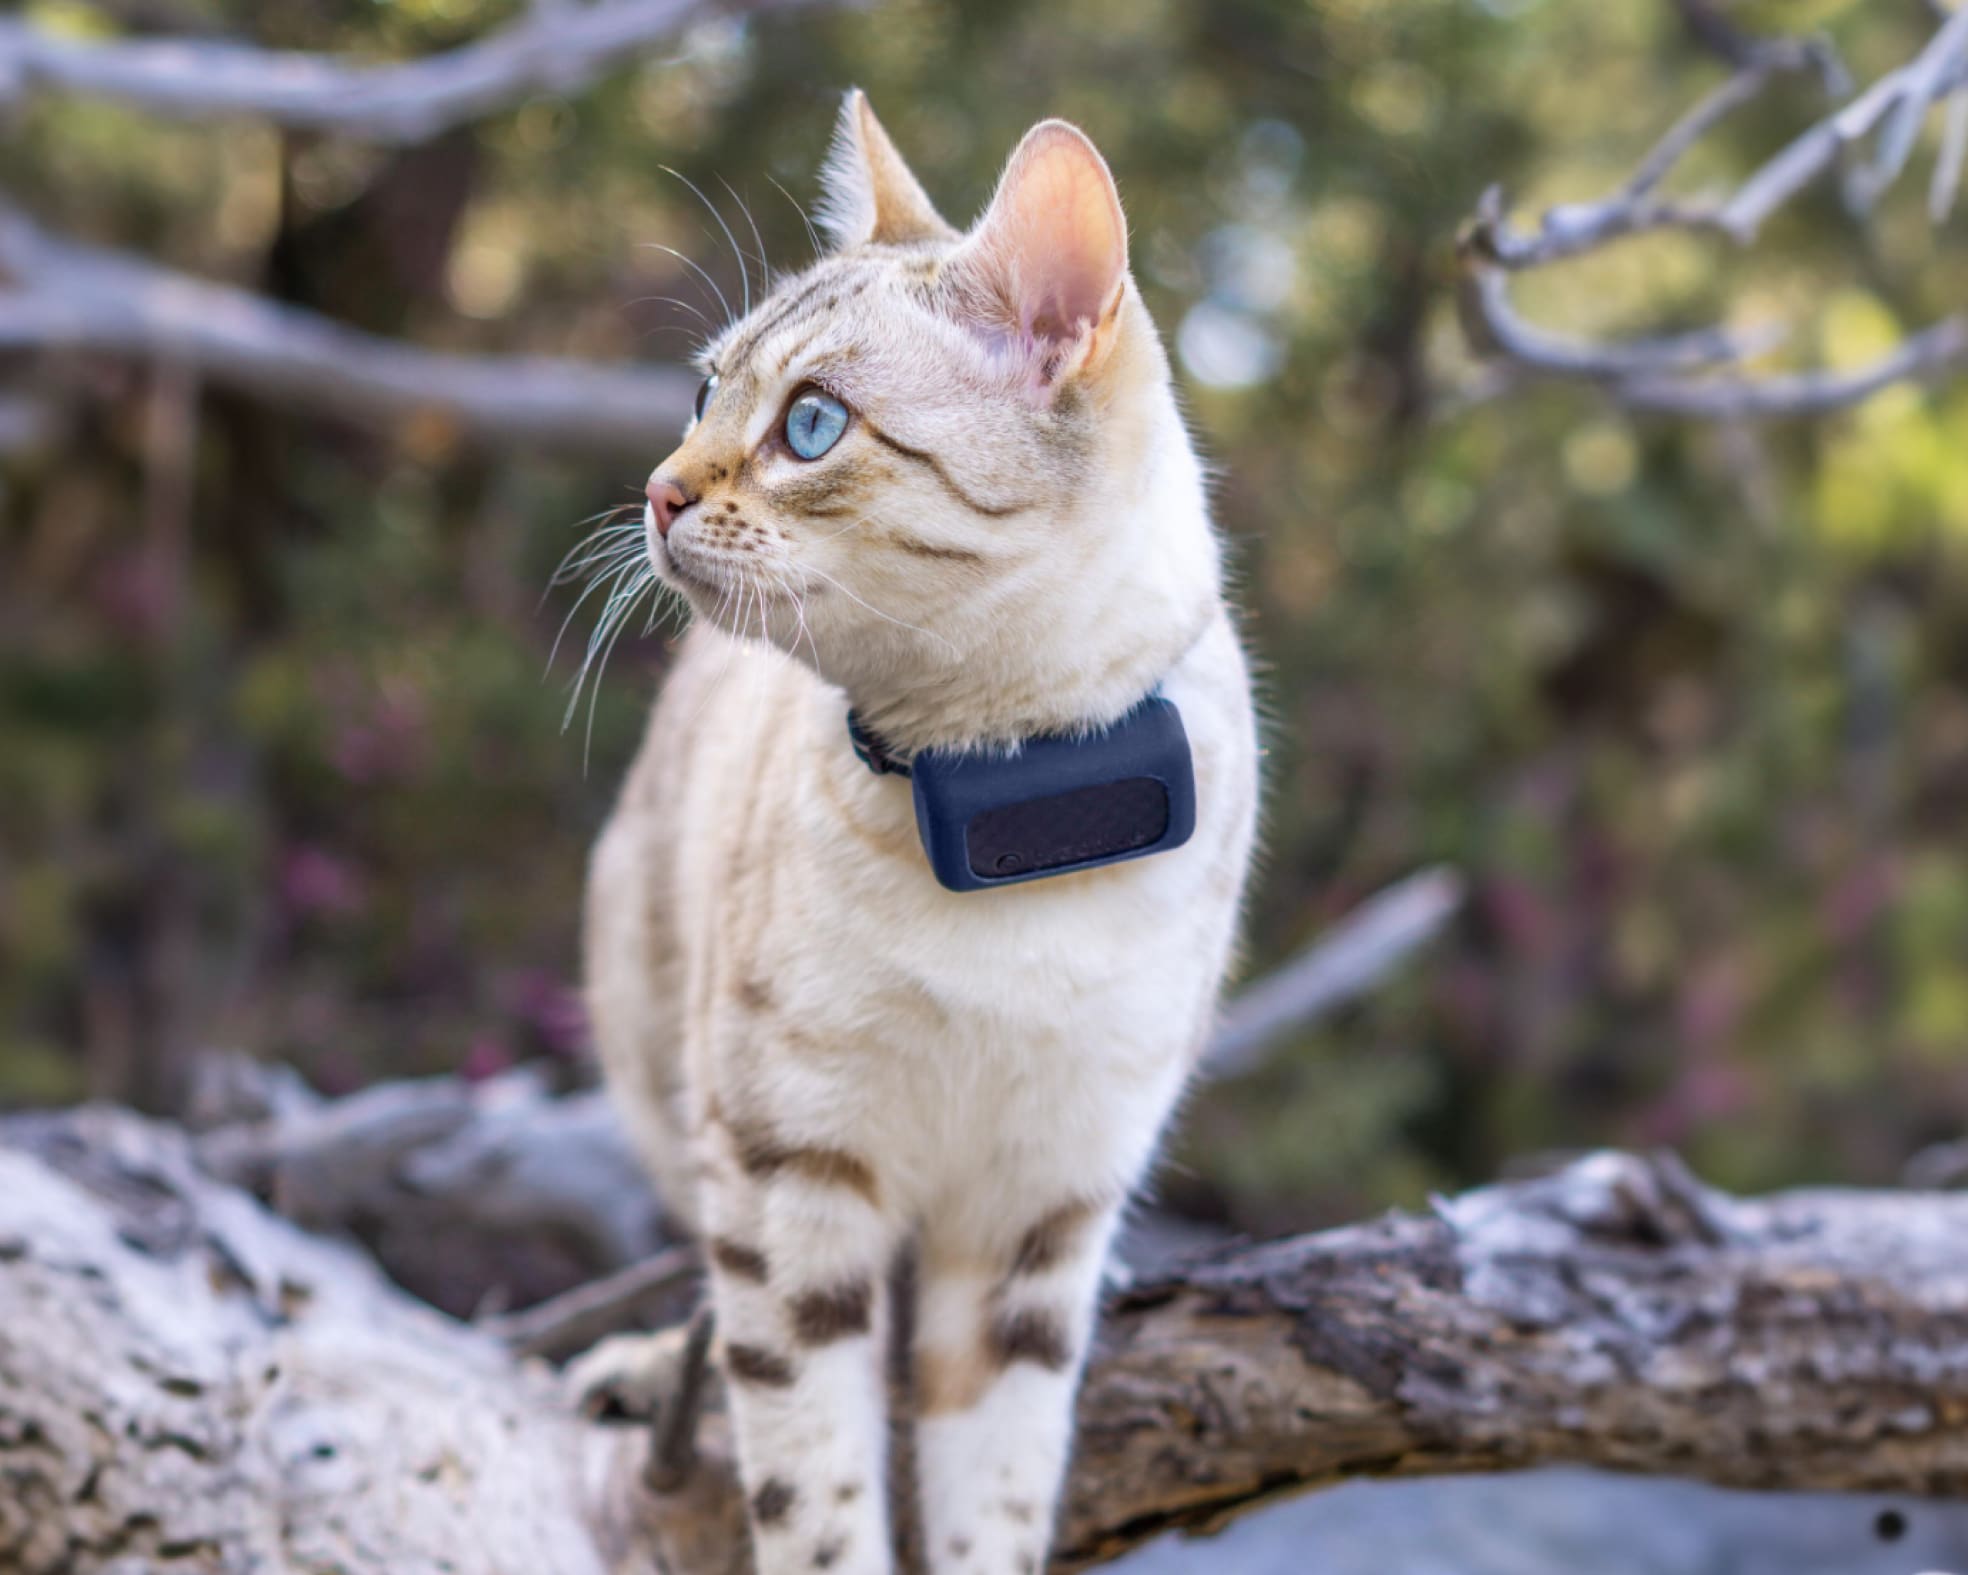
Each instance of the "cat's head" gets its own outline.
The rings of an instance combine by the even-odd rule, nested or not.
[[[824,176],[831,253],[783,283],[708,344],[694,422],[649,479],[649,548],[659,575],[730,633],[766,638],[842,685],[874,723],[913,744],[978,739],[1125,709],[1154,678],[1153,664],[1215,594],[1215,561],[1196,464],[1174,410],[1165,358],[1128,272],[1126,226],[1112,175],[1088,137],[1061,120],[1040,123],[1019,144],[984,215],[966,234],[943,221],[858,91],[848,95]],[[1083,695],[1097,666],[1110,677]]]

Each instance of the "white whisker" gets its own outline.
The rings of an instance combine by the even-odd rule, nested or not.
[[[695,183],[671,166],[661,165],[660,169],[682,182],[700,201],[717,223],[740,266],[743,295],[743,315],[750,315],[750,297],[749,270],[744,255],[731,230],[719,211]]]
[[[771,279],[771,270],[760,231],[745,199],[720,175],[717,179],[738,205],[750,229],[757,251],[756,258],[761,269],[762,279],[769,287]]]
[[[848,525],[828,535],[805,544],[793,543],[793,551],[797,553],[807,547],[819,546],[835,540],[871,522],[873,516],[863,516]]]
[[[725,327],[734,320],[728,300],[712,276],[692,259],[676,249],[660,243],[643,243],[653,249],[661,251],[675,258],[693,270],[713,291],[725,315]]]
[[[823,250],[820,240],[805,209],[777,179],[767,175],[767,179],[793,207],[804,227],[813,252],[817,257]]]
[[[591,758],[592,740],[596,710],[604,672],[615,645],[628,625],[634,608],[655,581],[654,570],[650,569],[637,580],[631,596],[621,604],[621,610],[617,617],[615,630],[603,650],[590,693],[589,713],[584,737],[583,772],[585,776]]]
[[[569,609],[552,643],[546,665],[546,671],[551,671],[567,631],[581,607],[597,589],[612,582],[619,584],[622,578],[633,571],[634,564],[625,560],[618,565],[597,572]]]
[[[840,582],[816,567],[806,564],[803,571],[814,575],[843,594],[867,611],[891,624],[937,642],[954,658],[960,655],[956,646],[946,638],[897,618],[873,606]]]

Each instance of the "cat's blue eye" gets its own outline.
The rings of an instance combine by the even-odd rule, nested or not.
[[[706,378],[700,386],[695,397],[694,412],[695,418],[701,420],[717,386],[718,378],[713,375]]]
[[[837,443],[847,426],[848,412],[842,402],[821,390],[811,389],[799,396],[789,409],[784,426],[787,444],[797,456],[810,461],[821,457]]]

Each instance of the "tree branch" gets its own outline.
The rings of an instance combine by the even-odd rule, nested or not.
[[[412,414],[431,413],[456,422],[464,436],[647,455],[685,418],[698,378],[676,367],[597,364],[548,356],[463,354],[426,350],[373,336],[239,289],[205,282],[128,256],[56,238],[16,209],[0,204],[0,267],[13,286],[0,290],[0,349],[98,351],[172,359],[197,370],[204,379],[296,407],[367,425],[399,425]]]
[[[1438,866],[1418,872],[1375,894],[1286,962],[1244,988],[1224,1006],[1202,1065],[1205,1077],[1235,1077],[1253,1069],[1272,1046],[1375,987],[1445,929],[1462,907],[1466,883],[1454,870]]]
[[[715,15],[744,15],[812,2],[796,0],[598,0],[594,3],[534,8],[496,34],[430,58],[396,64],[358,65],[315,53],[270,51],[230,42],[178,39],[89,43],[53,35],[28,21],[0,20],[0,108],[39,90],[115,100],[154,114],[193,121],[247,115],[297,129],[331,131],[394,144],[422,141],[537,92],[577,92],[605,70],[694,23]]]
[[[1434,1211],[1223,1253],[1125,1291],[1108,1311],[1081,1403],[1079,1444],[1056,1570],[1098,1564],[1168,1528],[1208,1529],[1277,1495],[1355,1475],[1506,1469],[1566,1461],[1747,1487],[1968,1493],[1968,1308],[1958,1247],[1968,1229],[1968,1196],[1814,1191],[1743,1202],[1703,1188],[1672,1161],[1601,1153],[1550,1176],[1439,1201]],[[194,1557],[214,1572],[332,1560],[349,1575],[548,1568],[574,1575],[652,1565],[679,1575],[738,1575],[746,1568],[741,1500],[715,1395],[689,1479],[665,1495],[645,1487],[646,1432],[581,1423],[535,1365],[514,1365],[485,1334],[418,1308],[348,1249],[314,1239],[200,1172],[180,1134],[100,1107],[9,1128],[0,1152],[0,1481],[0,1565],[32,1575],[88,1575]]]
[[[1520,377],[1491,378],[1492,390],[1527,380],[1567,379],[1594,382],[1627,407],[1728,420],[1815,416],[1853,405],[1896,383],[1933,381],[1968,367],[1968,318],[1948,318],[1917,332],[1872,364],[1849,371],[1757,375],[1735,370],[1783,336],[1745,334],[1721,328],[1612,344],[1575,341],[1532,326],[1515,311],[1506,274],[1577,258],[1632,236],[1672,229],[1718,235],[1746,247],[1776,212],[1876,134],[1879,142],[1871,161],[1846,176],[1847,205],[1863,214],[1903,172],[1920,128],[1936,106],[1946,105],[1942,152],[1930,188],[1929,207],[1937,225],[1953,205],[1968,139],[1968,9],[1943,14],[1921,54],[1794,139],[1727,196],[1663,197],[1659,189],[1686,154],[1724,119],[1762,94],[1776,77],[1813,68],[1831,72],[1824,48],[1803,40],[1750,41],[1735,33],[1707,0],[1674,0],[1691,31],[1737,66],[1733,74],[1670,129],[1615,192],[1602,199],[1552,208],[1529,230],[1511,224],[1500,189],[1487,191],[1461,240],[1463,318],[1475,346]]]

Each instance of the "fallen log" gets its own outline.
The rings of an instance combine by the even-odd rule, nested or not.
[[[1968,1195],[1814,1191],[1741,1201],[1703,1187],[1669,1158],[1598,1154],[1550,1175],[1438,1201],[1432,1211],[1217,1254],[1117,1292],[1089,1375],[1057,1570],[1096,1565],[1171,1527],[1202,1532],[1277,1495],[1364,1473],[1414,1474],[1579,1463],[1747,1486],[1968,1495]],[[683,1488],[657,1495],[643,1483],[647,1432],[578,1419],[546,1364],[513,1359],[503,1341],[413,1301],[352,1246],[314,1237],[203,1170],[183,1133],[110,1108],[9,1123],[0,1139],[0,1569],[37,1575],[159,1569],[331,1568],[355,1575],[661,1569],[680,1575],[742,1575],[747,1563],[739,1498],[715,1401]]]

